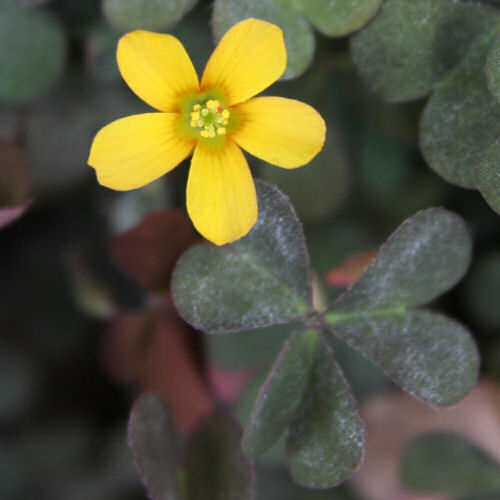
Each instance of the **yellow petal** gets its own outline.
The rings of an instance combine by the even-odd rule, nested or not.
[[[199,84],[198,77],[191,61],[181,42],[171,35],[156,33],[140,30],[136,30],[125,35],[118,41],[117,60],[120,71],[124,79],[134,93],[155,109],[162,111],[178,111],[178,97],[185,94],[199,91]]]
[[[187,187],[187,209],[195,227],[205,238],[218,245],[224,244],[235,240],[247,234],[257,219],[257,201],[254,183],[246,160],[240,148],[231,140],[227,140],[223,146],[219,148],[207,147],[200,143],[196,146],[191,164]]]
[[[148,113],[126,117],[115,121],[106,126],[99,131],[93,141],[88,162],[96,171],[99,183],[104,186],[117,190],[128,190],[141,187],[158,178],[175,167],[188,156],[194,146],[194,141],[187,141],[179,135],[178,128],[179,115],[172,113]]]
[[[262,97],[251,99],[237,106],[237,110],[240,114],[241,122],[231,137],[244,149],[253,155],[269,163],[285,168],[294,168],[308,163],[323,147],[326,129],[324,121],[317,111],[309,105],[295,100],[277,97]]]
[[[226,96],[228,105],[233,105],[243,101],[259,93],[278,79],[286,69],[286,52],[282,30],[277,26],[264,21],[253,19],[247,19],[233,26],[223,37],[208,62],[203,75],[201,85],[203,90],[216,88],[223,91]]]

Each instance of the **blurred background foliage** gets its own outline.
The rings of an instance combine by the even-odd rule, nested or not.
[[[346,259],[377,248],[402,220],[423,208],[442,205],[464,217],[474,238],[474,256],[469,273],[450,294],[439,300],[439,309],[467,325],[474,334],[482,356],[481,383],[451,411],[436,413],[396,390],[377,368],[339,340],[335,353],[357,398],[367,430],[366,459],[351,481],[331,491],[312,491],[293,484],[284,466],[281,441],[256,464],[258,500],[359,499],[392,500],[411,486],[404,499],[428,498],[438,492],[441,498],[479,498],[481,482],[494,484],[495,465],[460,489],[454,481],[435,484],[421,478],[438,435],[430,435],[423,444],[411,445],[398,472],[406,443],[425,431],[443,429],[465,436],[488,455],[488,465],[500,459],[500,229],[498,211],[498,103],[499,1],[469,2],[386,0],[379,13],[381,1],[317,1],[317,10],[307,1],[191,0],[51,0],[0,0],[0,307],[0,497],[4,500],[101,498],[119,500],[146,498],[125,439],[128,414],[135,396],[143,389],[153,390],[169,402],[177,429],[188,434],[215,406],[225,408],[245,424],[260,386],[291,328],[282,325],[235,335],[202,336],[179,319],[169,298],[170,273],[177,257],[198,238],[183,215],[186,164],[150,186],[128,193],[115,193],[100,187],[86,161],[94,132],[114,119],[148,110],[121,81],[115,62],[115,44],[123,31],[140,28],[171,32],[183,42],[200,72],[220,35],[233,23],[250,15],[274,21],[284,29],[290,59],[286,75],[269,93],[297,98],[316,107],[328,122],[325,148],[307,167],[286,173],[249,158],[254,174],[276,185],[288,195],[304,225],[314,275],[316,304],[321,307],[337,297],[345,286]],[[428,19],[424,33],[450,50],[436,62],[425,38],[419,39],[412,30],[417,19]],[[441,454],[433,469],[447,471],[466,446],[446,438],[451,455]],[[487,60],[488,76],[480,90],[476,81]],[[475,146],[467,150],[452,147],[464,137]],[[450,156],[460,165],[452,173],[445,169]],[[458,108],[465,113],[456,123],[452,120]],[[394,45],[395,33],[407,38]]]

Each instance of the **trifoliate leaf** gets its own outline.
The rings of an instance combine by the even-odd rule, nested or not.
[[[488,50],[497,32],[497,30],[488,32],[477,41],[460,64],[437,86],[423,113],[420,126],[420,142],[422,152],[429,166],[448,181],[459,186],[475,188],[474,169],[485,149],[500,136],[500,104],[494,98],[487,87],[484,67]]]
[[[242,445],[246,454],[252,456],[259,455],[268,449],[285,431],[296,411],[301,401],[308,382],[311,365],[315,354],[318,336],[313,329],[293,335],[284,345],[264,385],[261,390],[245,430]]]
[[[176,24],[195,4],[197,0],[104,0],[103,5],[103,10],[104,14],[112,26],[121,31],[127,31],[135,29],[158,30],[164,30]]]
[[[318,30],[328,36],[345,36],[363,27],[376,14],[383,0],[317,0],[313,2],[306,0],[296,0],[294,5],[298,4],[303,12]],[[286,2],[288,0],[280,0]]]
[[[500,137],[488,147],[481,157],[476,167],[475,176],[478,188],[485,199],[493,210],[500,214]]]
[[[136,464],[141,474],[142,480],[151,497],[160,500],[181,500],[181,496],[177,474],[179,469],[177,444],[173,422],[167,406],[161,399],[151,393],[146,393],[139,397],[132,409],[129,422],[129,442],[133,452]]]
[[[195,327],[210,333],[218,333],[248,329],[305,318],[311,306],[311,281],[308,256],[301,226],[287,198],[277,189],[261,182],[256,182],[260,218],[248,235],[233,243],[220,247],[209,245],[196,246],[188,250],[179,260],[173,274],[172,287],[175,304],[182,317]]]
[[[471,239],[466,226],[462,219],[451,212],[438,208],[432,208],[422,211],[409,218],[393,233],[364,273],[333,305],[329,316],[332,321],[337,317],[352,316],[370,311],[380,312],[386,311],[397,312],[406,308],[425,304],[449,289],[463,276],[469,264],[471,251]]]
[[[290,427],[290,432],[287,443],[287,455],[291,474],[295,481],[304,486],[323,488],[332,487],[348,478],[360,463],[363,452],[363,437],[361,425],[348,388],[330,349],[325,343],[321,342],[317,348],[308,386],[304,390],[304,397]]]
[[[231,417],[222,413],[216,413],[204,422],[188,444],[186,460],[186,484],[187,497],[191,500],[250,500],[254,499],[255,483],[253,464],[242,453],[240,444],[242,431],[237,422]]]
[[[274,0],[215,0],[213,14],[213,26],[215,35],[218,41],[228,29],[238,22],[249,17],[253,17],[271,22],[277,25],[283,30],[285,43],[287,51],[287,67],[283,77],[288,78],[296,77],[305,71],[312,60],[315,48],[315,41],[312,29],[308,21],[291,6]]]
[[[400,477],[405,487],[413,491],[431,494],[443,494],[448,496],[469,495],[475,499],[488,498],[487,494],[494,491],[500,492],[500,465],[491,456],[461,435],[449,432],[431,432],[418,437],[411,442],[405,451],[400,467]],[[490,496],[492,500],[499,496]]]
[[[398,384],[412,395],[422,400],[439,405],[451,405],[462,399],[476,383],[479,366],[479,358],[476,346],[469,332],[463,326],[447,317],[427,311],[411,311],[404,313],[375,311],[362,314],[346,315],[344,320],[332,313],[324,318],[331,326],[331,332],[370,359]]]
[[[47,91],[56,81],[62,72],[65,55],[65,42],[63,33],[58,23],[53,18],[41,11],[35,10],[22,10],[6,6],[0,6],[0,100],[12,103],[21,103],[37,97]]]
[[[497,10],[476,4],[470,4],[446,0],[386,0],[376,17],[369,25],[354,36],[351,41],[352,56],[363,78],[371,88],[383,98],[389,101],[402,101],[414,99],[426,95],[460,60],[464,56],[475,37],[494,26],[500,21],[500,14]]]
[[[497,100],[500,101],[500,35],[498,35],[494,43],[490,49],[487,57],[486,68],[487,81],[488,87],[491,92]]]

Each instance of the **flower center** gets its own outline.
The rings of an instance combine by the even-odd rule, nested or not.
[[[210,99],[202,104],[194,104],[190,113],[190,126],[198,132],[200,133],[201,137],[208,138],[213,138],[219,135],[225,135],[227,131],[226,128],[230,114],[229,110],[222,107],[218,100]]]

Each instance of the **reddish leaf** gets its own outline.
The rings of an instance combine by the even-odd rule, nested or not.
[[[123,383],[135,383],[142,389],[156,394],[169,404],[178,429],[188,432],[192,430],[201,418],[210,413],[213,407],[213,399],[207,382],[205,383],[201,367],[195,357],[191,345],[199,334],[185,323],[172,311],[159,313],[151,311],[132,315],[123,314],[116,317],[106,331],[103,343],[103,356],[106,367],[113,378]]]
[[[110,245],[113,256],[119,265],[146,290],[160,290],[169,287],[172,270],[179,256],[190,246],[197,241],[197,236],[190,222],[182,212],[172,209],[153,212],[145,216],[139,224],[130,230],[115,236],[111,240]]]
[[[145,353],[144,363],[142,373],[142,384],[145,389],[154,392],[168,402],[171,408],[176,426],[181,430],[188,432],[194,429],[202,417],[208,415],[213,408],[214,402],[207,385],[203,380],[200,368],[195,362],[193,354],[188,347],[193,335],[199,334],[181,320],[176,314],[170,313],[159,318],[148,342],[148,347]]]
[[[228,414],[217,411],[203,421],[196,433],[192,436],[187,445],[185,464],[185,483],[186,496],[191,500],[253,500],[255,496],[255,477],[253,463],[242,453],[241,444],[242,430],[238,421]]]
[[[171,412],[165,402],[152,393],[144,393],[137,399],[131,411],[128,428],[129,443],[134,456],[134,460],[139,471],[144,484],[152,500],[178,500],[182,497],[179,479],[179,452],[176,432],[172,420]]]
[[[341,262],[338,266],[327,273],[325,277],[325,281],[327,284],[339,287],[347,287],[356,281],[360,277],[371,262],[375,257],[378,251],[373,250],[369,251],[361,252],[352,256]]]
[[[144,361],[145,352],[148,347],[147,342],[151,329],[154,327],[155,317],[149,312],[134,314],[119,314],[110,322],[104,334],[102,346],[102,356],[103,362],[109,374],[113,379],[123,383],[130,383],[138,380],[141,372]]]

